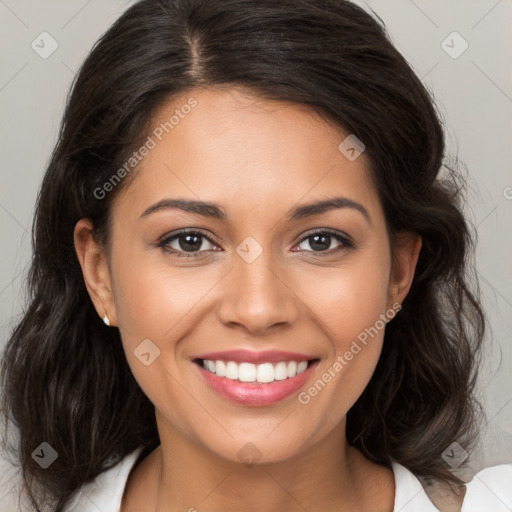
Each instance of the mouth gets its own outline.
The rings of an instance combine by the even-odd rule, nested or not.
[[[258,353],[243,351],[211,354],[193,360],[208,387],[225,398],[243,405],[254,406],[270,405],[282,401],[300,389],[310,377],[314,368],[319,362],[319,358],[309,358],[305,355],[276,352]]]

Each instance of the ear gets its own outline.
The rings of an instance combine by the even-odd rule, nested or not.
[[[410,289],[413,279],[416,266],[422,245],[422,238],[417,234],[409,232],[401,232],[396,235],[396,240],[393,258],[393,265],[391,271],[388,296],[389,304],[397,303],[402,304]]]
[[[81,266],[85,284],[92,301],[99,316],[102,318],[107,314],[111,326],[117,326],[117,320],[112,290],[110,272],[105,251],[97,242],[93,236],[93,225],[90,219],[84,218],[77,222],[74,231],[74,244],[78,259]]]

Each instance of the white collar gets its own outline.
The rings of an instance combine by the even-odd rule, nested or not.
[[[439,509],[435,507],[428,497],[421,483],[415,475],[409,470],[396,462],[392,462],[392,468],[395,480],[395,491],[394,512],[439,512]]]

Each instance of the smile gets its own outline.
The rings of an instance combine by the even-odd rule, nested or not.
[[[319,358],[312,358],[303,354],[275,351],[258,352],[242,350],[235,350],[201,355],[193,360],[208,388],[225,398],[240,405],[253,406],[263,406],[275,404],[285,399],[301,389],[311,376],[314,368],[319,362]]]

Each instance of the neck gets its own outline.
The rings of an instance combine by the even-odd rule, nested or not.
[[[344,512],[364,509],[379,512],[392,512],[394,499],[394,479],[391,471],[368,461],[356,450],[346,445],[344,423],[319,442],[292,458],[284,461],[250,465],[225,459],[173,432],[171,436],[161,436],[161,445],[136,467],[133,480],[137,480],[144,509],[159,512],[232,512],[239,511],[241,503],[245,509],[272,512],[283,510],[331,511]],[[127,495],[124,503],[136,503],[137,483]],[[131,506],[126,506],[121,510],[131,512]]]

